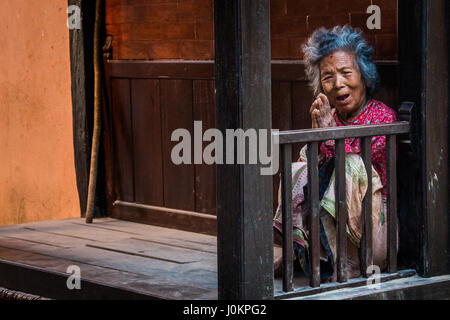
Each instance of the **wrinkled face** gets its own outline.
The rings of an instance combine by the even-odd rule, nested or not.
[[[360,72],[354,61],[354,55],[343,51],[337,51],[322,59],[320,63],[321,83],[324,94],[328,97],[330,104],[335,106],[340,116],[345,120],[352,119],[364,107],[366,100],[366,95],[365,86]]]

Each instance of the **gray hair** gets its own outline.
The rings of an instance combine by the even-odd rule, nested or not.
[[[304,58],[306,65],[306,74],[312,88],[315,96],[322,92],[322,88],[320,78],[320,63],[322,59],[336,51],[343,50],[354,55],[355,59],[355,64],[361,73],[366,89],[366,93],[370,98],[375,93],[378,85],[378,73],[372,58],[373,53],[373,49],[364,39],[360,30],[347,26],[336,26],[330,30],[322,28],[316,30],[302,47],[304,54]]]

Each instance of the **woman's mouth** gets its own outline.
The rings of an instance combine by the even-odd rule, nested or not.
[[[346,95],[341,95],[336,97],[337,101],[341,103],[345,103],[348,99],[351,96],[348,94],[344,94]]]

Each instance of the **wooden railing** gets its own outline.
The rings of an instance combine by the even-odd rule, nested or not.
[[[364,277],[368,278],[367,269],[373,262],[372,243],[372,183],[371,174],[372,170],[371,139],[375,136],[386,136],[387,182],[386,188],[387,194],[387,243],[388,273],[393,273],[397,271],[397,251],[398,245],[397,228],[397,181],[396,170],[397,148],[397,135],[410,133],[409,116],[413,105],[409,103],[403,103],[399,111],[400,120],[409,120],[388,124],[352,126],[277,132],[280,148],[281,164],[280,162],[282,199],[282,244],[283,265],[282,292],[278,293],[278,297],[294,292],[293,279],[293,233],[292,210],[292,143],[307,143],[308,196],[307,203],[310,218],[308,227],[309,231],[310,251],[309,249],[310,274],[309,285],[313,288],[320,287],[320,238],[318,161],[317,157],[319,145],[322,141],[335,140],[336,216],[337,237],[336,262],[337,282],[342,283],[347,283],[347,248],[346,227],[347,221],[345,169],[345,138],[361,138],[361,154],[368,176],[368,188],[362,206],[362,216],[361,265]]]

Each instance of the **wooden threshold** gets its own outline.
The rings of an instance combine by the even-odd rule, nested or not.
[[[173,228],[208,235],[217,235],[217,220],[216,216],[194,212],[163,207],[138,204],[122,201],[114,201],[111,217],[118,219],[153,225],[168,228]]]
[[[450,296],[450,275],[446,275],[427,278],[421,277],[417,276],[408,277],[380,283],[378,287],[369,288],[365,287],[347,288],[317,294],[303,297],[294,298],[290,300],[380,300],[448,300]]]
[[[293,291],[288,293],[281,291],[275,292],[275,299],[286,299],[311,296],[321,294],[327,292],[333,292],[341,289],[356,288],[354,287],[362,288],[362,290],[367,290],[368,278],[358,277],[360,278],[349,279],[347,282],[343,283],[334,282],[334,283],[321,284],[320,287],[314,288],[307,286],[299,287]],[[389,274],[381,274],[379,279],[381,283],[399,279],[411,277],[416,275],[416,270],[403,270],[395,273]],[[374,282],[373,279],[370,283]]]

